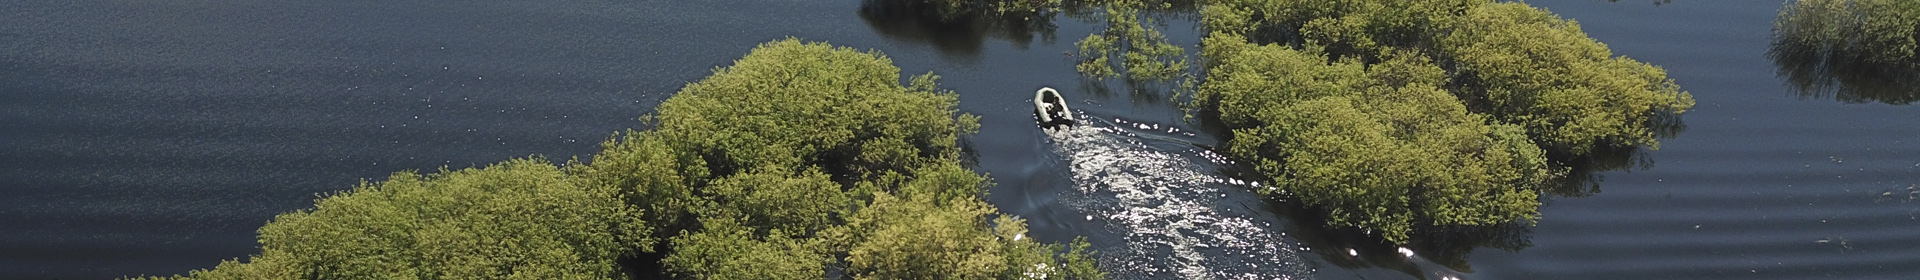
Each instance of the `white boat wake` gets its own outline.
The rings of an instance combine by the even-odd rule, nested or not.
[[[1102,266],[1113,272],[1114,279],[1299,279],[1309,277],[1311,272],[1298,255],[1298,247],[1282,239],[1283,233],[1275,233],[1272,214],[1256,214],[1264,211],[1258,198],[1246,190],[1248,182],[1209,173],[1224,161],[1218,154],[1186,144],[1175,137],[1185,133],[1173,128],[1115,120],[1083,119],[1081,126],[1047,130],[1055,152],[1070,162],[1074,189],[1080,193],[1067,200],[1091,219],[1106,219],[1110,229],[1125,235],[1126,252],[1102,252]]]

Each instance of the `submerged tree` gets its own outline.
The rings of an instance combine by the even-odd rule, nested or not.
[[[1773,43],[1767,55],[1781,68],[1779,73],[1803,97],[1830,98],[1849,103],[1879,102],[1896,105],[1905,105],[1920,100],[1920,43],[1920,1],[1864,0],[1800,0],[1783,7],[1774,23]]]
[[[1328,224],[1372,230],[1394,243],[1407,243],[1417,229],[1492,225],[1537,220],[1542,189],[1566,171],[1566,163],[1609,147],[1656,146],[1680,113],[1693,105],[1690,95],[1678,89],[1660,68],[1617,56],[1581,32],[1577,24],[1523,4],[1480,0],[1412,1],[1347,0],[1343,1],[1243,0],[1221,2],[1200,11],[1210,34],[1201,43],[1207,79],[1199,85],[1193,108],[1211,112],[1234,133],[1228,143],[1230,153],[1249,160],[1274,183],[1266,195],[1295,199],[1325,210]]]
[[[1167,80],[1177,76],[1187,69],[1187,63],[1185,49],[1170,43],[1162,32],[1154,28],[1154,18],[1145,14],[1146,10],[1164,10],[1174,8],[1173,3],[1162,1],[1132,0],[1090,1],[1105,9],[1101,17],[1106,29],[1092,34],[1076,43],[1081,61],[1075,66],[1081,74],[1098,78],[1124,76],[1130,79],[1151,80]]]

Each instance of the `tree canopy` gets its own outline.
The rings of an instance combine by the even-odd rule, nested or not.
[[[612,189],[589,187],[550,163],[539,159],[516,159],[483,168],[440,171],[434,174],[397,173],[382,182],[368,183],[318,200],[313,209],[282,214],[258,231],[262,252],[246,261],[228,260],[209,270],[194,271],[178,279],[602,279],[623,276],[616,261],[636,248],[643,250],[656,239],[648,235],[650,225],[639,218],[645,210],[622,203]]]
[[[1083,240],[1069,246],[1041,243],[1026,236],[1024,221],[1004,215],[980,198],[991,181],[961,165],[957,137],[979,129],[975,116],[956,113],[956,95],[936,88],[936,75],[919,75],[902,86],[898,69],[882,54],[789,39],[764,43],[736,62],[687,87],[658,107],[658,115],[641,118],[655,128],[616,134],[589,163],[569,163],[564,169],[540,160],[515,160],[482,169],[444,170],[432,175],[403,174],[320,199],[314,209],[282,215],[261,229],[262,253],[245,262],[234,260],[175,279],[409,278],[414,279],[599,279],[624,277],[617,261],[665,245],[661,262],[670,274],[682,279],[822,279],[831,270],[860,279],[1101,279]]]
[[[1521,3],[1497,3],[1481,0],[1419,1],[1348,0],[1340,1],[1243,0],[1222,2],[1200,10],[1210,34],[1201,42],[1206,78],[1197,88],[1193,108],[1210,112],[1234,132],[1227,145],[1230,154],[1250,161],[1275,184],[1264,193],[1277,197],[1291,197],[1326,210],[1330,225],[1365,228],[1399,244],[1407,242],[1417,225],[1491,225],[1537,219],[1541,186],[1565,171],[1550,158],[1582,157],[1600,147],[1633,146],[1656,147],[1661,128],[1694,103],[1658,67],[1612,55],[1604,45],[1587,37],[1575,23]]]

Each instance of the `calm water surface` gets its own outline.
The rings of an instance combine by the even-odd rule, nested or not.
[[[401,170],[476,166],[527,155],[561,159],[589,155],[610,132],[637,126],[635,119],[685,85],[736,59],[758,43],[790,36],[885,52],[907,73],[936,72],[944,86],[961,93],[961,110],[982,116],[982,132],[965,140],[978,156],[979,169],[996,178],[988,199],[1004,211],[1029,219],[1036,238],[1055,242],[1088,235],[1117,279],[1289,279],[1698,279],[1913,279],[1920,274],[1920,110],[1907,106],[1800,95],[1779,76],[1780,66],[1766,57],[1776,3],[1689,1],[1654,6],[1646,1],[1540,1],[1532,3],[1573,19],[1619,54],[1664,67],[1700,104],[1685,116],[1687,129],[1657,151],[1632,152],[1628,167],[1598,171],[1598,187],[1548,201],[1537,227],[1461,233],[1406,250],[1320,227],[1297,206],[1254,198],[1233,163],[1211,151],[1218,130],[1184,121],[1164,85],[1087,81],[1073,71],[1072,43],[1098,27],[1078,19],[1057,16],[1049,25],[986,20],[943,24],[916,20],[916,11],[858,1],[782,2],[734,1],[163,1],[17,0],[0,6],[0,279],[64,279],[183,273],[258,251],[252,231],[281,212],[310,207],[315,196]],[[1089,125],[1052,134],[1033,127],[1029,99],[1039,85],[1060,88]],[[1165,29],[1173,43],[1190,46],[1198,39],[1191,21],[1171,17]]]

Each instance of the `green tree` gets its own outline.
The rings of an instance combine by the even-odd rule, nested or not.
[[[1326,211],[1331,226],[1352,226],[1379,233],[1389,241],[1407,243],[1416,229],[1493,225],[1536,220],[1541,189],[1567,168],[1553,162],[1575,162],[1601,148],[1640,146],[1658,148],[1657,138],[1678,130],[1668,128],[1694,102],[1672,82],[1661,68],[1614,55],[1602,44],[1587,37],[1575,23],[1523,4],[1475,0],[1407,1],[1361,0],[1321,1],[1277,0],[1226,0],[1199,11],[1210,34],[1201,42],[1206,76],[1189,108],[1209,112],[1234,132],[1228,143],[1229,152],[1252,163],[1274,183],[1268,195],[1293,198]]]
[[[1043,244],[1025,236],[1024,221],[1002,216],[990,223],[985,219],[998,211],[980,199],[991,180],[960,165],[958,136],[978,130],[977,118],[956,112],[957,95],[936,88],[936,75],[920,75],[901,86],[899,70],[881,54],[789,39],[765,43],[729,67],[687,87],[659,107],[657,116],[641,118],[655,129],[615,134],[588,163],[569,163],[564,170],[539,159],[514,160],[481,169],[443,170],[426,176],[407,172],[320,199],[314,209],[281,215],[259,231],[263,252],[244,262],[234,260],[175,279],[599,279],[624,277],[616,260],[651,251],[666,240],[662,265],[674,276],[687,279],[821,279],[830,265],[845,267],[850,275],[872,278],[1102,279],[1082,239],[1071,247]]]
[[[1500,121],[1525,127],[1529,136],[1552,152],[1569,156],[1584,156],[1599,145],[1657,147],[1658,118],[1683,112],[1694,104],[1690,95],[1679,90],[1660,68],[1623,57],[1614,57],[1604,45],[1584,35],[1578,24],[1521,3],[1495,3],[1483,0],[1409,1],[1351,0],[1337,1],[1241,0],[1226,1],[1202,11],[1207,28],[1219,34],[1236,34],[1256,42],[1275,42],[1323,53],[1333,59],[1357,57],[1365,64],[1379,63],[1393,49],[1418,50],[1445,67],[1452,81],[1444,87],[1467,102],[1469,109]]]
[[[1439,45],[1439,53],[1454,63],[1456,79],[1462,81],[1459,93],[1472,105],[1505,122],[1523,126],[1535,140],[1551,150],[1583,156],[1599,145],[1658,146],[1653,121],[1659,114],[1679,114],[1694,105],[1690,94],[1680,91],[1661,68],[1623,57],[1613,57],[1606,46],[1586,36],[1575,22],[1560,19],[1550,13],[1518,3],[1498,3],[1473,8],[1458,21]]]
[[[1040,275],[1064,267],[1084,267],[1071,273],[1052,273],[1054,278],[1076,275],[1098,278],[1097,270],[1086,270],[1085,252],[1032,244],[1032,239],[999,237],[1006,224],[1024,223],[1014,219],[990,225],[984,218],[997,211],[980,199],[990,180],[960,166],[957,136],[978,130],[976,117],[958,113],[955,94],[937,89],[936,76],[920,74],[901,86],[899,71],[884,55],[790,39],[763,44],[738,61],[687,87],[659,107],[655,131],[614,145],[609,151],[648,151],[622,145],[647,145],[655,140],[684,156],[657,156],[653,162],[675,162],[679,168],[655,168],[688,174],[694,224],[674,238],[665,265],[678,276],[696,279],[816,278],[829,264],[842,264],[849,275],[865,278],[1012,278],[1030,271]],[[822,256],[846,256],[842,261]]]
[[[1389,53],[1385,62],[1365,67],[1354,58],[1327,64],[1327,57],[1278,45],[1258,45],[1242,42],[1234,34],[1210,38],[1209,44],[1240,44],[1236,47],[1210,45],[1221,60],[1198,91],[1203,102],[1216,103],[1221,120],[1236,130],[1228,144],[1228,153],[1253,163],[1257,169],[1272,177],[1274,188],[1258,190],[1270,196],[1289,195],[1327,210],[1330,224],[1377,231],[1391,241],[1406,242],[1417,221],[1438,225],[1489,225],[1536,218],[1538,186],[1550,177],[1541,151],[1529,141],[1518,127],[1491,123],[1482,115],[1468,112],[1463,104],[1438,86],[1446,83],[1445,73],[1418,54],[1407,52]]]
[[[807,280],[824,278],[823,265],[832,260],[815,240],[791,238],[778,230],[758,239],[751,229],[725,218],[704,219],[705,229],[694,233],[683,233],[672,239],[673,253],[661,261],[668,267],[673,269],[677,275],[691,279],[724,280],[766,280],[781,279]]]
[[[571,164],[567,170],[570,176],[583,185],[598,189],[615,190],[620,199],[637,208],[646,210],[643,214],[646,224],[654,226],[650,236],[667,236],[689,227],[692,204],[700,202],[694,196],[691,186],[693,181],[704,176],[705,169],[699,168],[698,158],[673,148],[655,132],[649,131],[642,132],[629,130],[615,135],[601,144],[601,151],[592,156],[591,164]],[[641,244],[649,247],[654,244]]]
[[[245,262],[227,261],[212,270],[195,271],[179,279],[599,279],[623,277],[615,260],[653,241],[639,210],[617,200],[616,190],[581,186],[554,165],[540,159],[510,160],[481,169],[444,170],[432,175],[398,172],[383,182],[370,183],[318,200],[314,209],[283,214],[259,230],[262,252]]]

